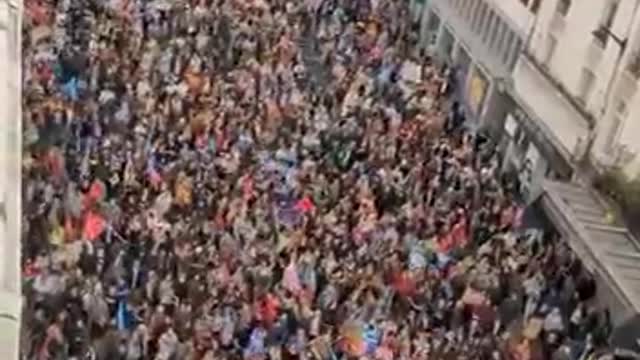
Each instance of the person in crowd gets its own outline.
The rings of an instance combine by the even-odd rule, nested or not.
[[[468,129],[464,106],[453,98],[454,73],[423,54],[414,54],[416,34],[408,22],[408,2],[399,0],[321,1],[258,0],[32,0],[26,6],[24,48],[24,196],[23,263],[26,299],[22,353],[29,359],[223,360],[228,359],[549,359],[568,350],[574,360],[605,345],[607,323],[592,302],[596,287],[568,247],[551,236],[529,236],[522,224],[523,209],[501,171],[497,150]]]

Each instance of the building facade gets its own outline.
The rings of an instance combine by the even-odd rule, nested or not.
[[[640,148],[640,142],[636,139],[640,131],[640,126],[632,119],[640,114],[640,100],[635,95],[640,74],[638,51],[640,47],[640,0],[596,0],[585,3],[574,0],[542,0],[528,50],[520,60],[523,70],[516,82],[529,75],[524,67],[536,68],[547,80],[562,103],[551,105],[550,96],[537,96],[549,91],[535,92],[527,98],[538,112],[553,111],[557,116],[546,120],[561,144],[577,158],[589,156],[600,166],[622,166],[628,174],[635,177],[640,169],[639,159],[635,156]]]
[[[478,127],[486,130],[497,138],[502,139],[501,146],[505,154],[504,169],[517,172],[523,192],[534,196],[541,188],[542,179],[550,173],[551,164],[555,173],[567,177],[571,176],[569,152],[553,145],[558,141],[549,135],[550,131],[516,91],[516,80],[522,71],[521,59],[531,41],[537,21],[537,15],[541,9],[542,1],[496,0],[430,0],[423,10],[421,33],[423,43],[435,57],[456,65],[458,97],[465,106],[467,114]]]
[[[0,0],[0,151],[0,320],[0,358],[17,360],[21,311],[20,249],[21,245],[21,167],[22,162],[21,123],[21,25],[22,5],[20,0]]]
[[[586,185],[579,182],[587,159],[598,167],[622,167],[629,177],[640,176],[640,118],[640,96],[637,91],[640,73],[640,0],[431,0],[423,11],[421,26],[423,42],[435,56],[457,66],[459,97],[479,125],[490,130],[500,142],[503,153],[503,171],[517,174],[524,200],[537,203],[584,262],[606,294],[603,302],[612,310],[615,323],[621,323],[640,313],[640,300],[638,291],[638,242],[624,226],[612,224],[607,220],[608,204]]]
[[[623,167],[628,176],[637,177],[640,173],[640,142],[637,138],[640,133],[640,121],[634,121],[640,114],[640,97],[636,96],[640,74],[640,0],[592,0],[587,3],[574,0],[430,0],[421,9],[421,36],[424,44],[435,56],[456,66],[459,94],[468,115],[479,126],[489,130],[500,139],[505,156],[504,169],[514,171],[520,180],[523,192],[533,199],[542,191],[542,182],[547,177],[569,179],[575,174],[576,164],[588,158],[599,167]]]
[[[514,20],[507,13],[512,10],[501,1],[495,0],[483,0],[477,1],[455,0],[448,1],[431,0],[424,7],[422,34],[423,41],[437,57],[448,61],[456,66],[457,88],[468,117],[474,120],[479,127],[493,126],[491,120],[504,111],[503,106],[504,81],[509,79],[515,67],[520,51],[525,43],[528,30],[532,23],[533,16],[523,16]]]

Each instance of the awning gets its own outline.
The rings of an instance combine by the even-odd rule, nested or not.
[[[550,220],[560,228],[564,227],[573,236],[568,236],[568,241],[572,248],[591,272],[595,273],[606,282],[612,293],[624,309],[611,309],[613,315],[618,322],[625,321],[630,317],[640,313],[640,245],[627,228],[619,224],[614,223],[608,213],[607,205],[603,201],[594,191],[578,184],[547,181],[543,185],[544,192],[543,199],[543,206],[550,215]],[[562,229],[557,229],[562,233]]]
[[[610,343],[613,348],[618,351],[633,352],[635,356],[640,357],[640,315],[636,315],[620,326],[614,329],[611,335]]]
[[[560,92],[536,67],[526,56],[522,56],[513,74],[513,89],[516,94],[537,117],[541,119],[549,136],[556,139],[565,152],[573,153],[579,138],[587,139],[589,125],[588,121]]]

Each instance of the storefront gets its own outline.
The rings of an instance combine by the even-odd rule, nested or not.
[[[542,192],[542,185],[545,178],[569,180],[573,174],[573,168],[571,164],[571,156],[555,143],[544,127],[544,123],[535,117],[532,112],[526,110],[526,105],[522,103],[519,97],[511,91],[507,91],[510,103],[510,109],[505,113],[500,145],[503,156],[502,170],[513,174],[518,181],[523,201],[530,203],[536,200]]]
[[[489,48],[487,42],[472,28],[467,19],[461,18],[457,9],[451,3],[430,1],[425,8],[422,18],[421,31],[422,46],[439,62],[445,62],[454,66],[456,83],[456,98],[463,106],[469,125],[474,129],[484,129],[494,127],[495,120],[502,118],[504,111],[504,100],[496,85],[499,79],[508,78],[513,60],[516,55],[519,44],[515,42],[509,47],[510,51]],[[504,33],[509,31],[506,26],[500,27]],[[519,38],[515,35],[508,38],[515,39]]]
[[[543,185],[543,193],[540,199],[543,208],[561,236],[581,260],[587,271],[593,276],[597,288],[596,305],[609,309],[614,328],[626,323],[640,314],[640,281],[637,276],[640,271],[640,244],[626,228],[611,218],[607,205],[594,190],[574,183],[550,181],[545,181]]]

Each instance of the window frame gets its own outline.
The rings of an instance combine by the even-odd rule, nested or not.
[[[572,0],[558,0],[558,2],[556,8],[556,12],[563,16],[564,17],[568,16],[572,6]]]
[[[580,84],[578,98],[582,103],[586,105],[593,94],[593,92],[596,82],[596,75],[590,68],[584,67],[581,72]]]
[[[540,8],[542,1],[543,0],[533,0],[529,9],[533,14],[537,14]]]

